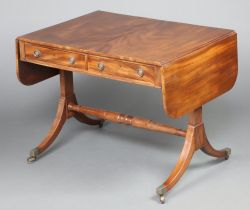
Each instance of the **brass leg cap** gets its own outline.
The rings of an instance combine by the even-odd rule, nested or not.
[[[160,197],[160,203],[163,204],[165,203],[165,196],[163,195],[159,195]]]
[[[228,160],[230,155],[231,155],[231,149],[229,148],[225,148],[224,150],[226,153],[225,160]]]
[[[157,196],[158,194],[160,201],[161,204],[163,204],[165,203],[165,195],[166,191],[167,191],[165,186],[163,185],[159,186],[156,190]]]
[[[35,149],[31,150],[30,155],[27,159],[27,163],[29,163],[29,164],[34,162],[37,158],[37,157],[39,154],[40,153],[38,148],[33,148]]]
[[[36,157],[31,156],[27,158],[27,163],[29,164],[33,163],[36,159]]]

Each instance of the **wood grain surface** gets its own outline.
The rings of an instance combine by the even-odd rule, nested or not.
[[[76,72],[143,85],[162,88],[163,104],[166,114],[174,118],[180,117],[194,110],[229,90],[233,87],[237,76],[237,34],[232,30],[202,26],[123,15],[99,11],[91,13],[17,38],[17,73],[20,81],[26,84],[34,84],[57,74],[59,69]],[[41,53],[41,57],[35,57],[33,53],[38,49]],[[99,71],[99,62],[104,65],[106,69]],[[143,69],[143,76],[138,76],[138,68]],[[72,56],[75,60],[74,65],[68,62]]]
[[[21,51],[19,51],[24,49],[24,43],[20,41],[17,40],[16,43],[16,73],[19,80],[22,84],[27,85],[32,85],[50,78],[58,74],[60,74],[59,73],[58,69],[53,68],[45,66],[38,65],[31,63],[22,61],[21,57],[26,54],[25,53]]]
[[[34,62],[47,65],[52,64],[57,64],[58,66],[62,66],[74,68],[79,69],[84,69],[85,61],[85,56],[78,53],[74,53],[66,51],[58,50],[39,46],[30,44],[29,43],[25,43],[25,56],[24,60],[32,62]],[[42,54],[40,56],[36,58],[33,53],[37,50]],[[70,58],[74,59],[74,63],[70,63]]]
[[[125,81],[130,82],[130,81],[137,84],[142,84],[150,86],[160,87],[161,86],[160,75],[159,67],[131,62],[122,62],[118,60],[113,59],[94,56],[88,56],[87,61],[88,66],[87,69],[88,73],[91,74],[103,77],[106,77]],[[99,71],[98,64],[102,63],[105,65],[105,69],[103,71]],[[143,75],[138,75],[139,68],[143,70]]]
[[[67,106],[70,111],[74,111],[76,112],[94,116],[99,118],[102,119],[108,120],[117,123],[121,123],[135,127],[139,128],[143,128],[148,130],[162,132],[168,133],[174,135],[185,137],[187,132],[181,129],[175,128],[165,124],[154,122],[151,120],[139,117],[129,115],[116,112],[114,112],[106,110],[93,108],[85,106],[77,105],[73,104],[75,103],[71,103]]]
[[[179,158],[175,166],[170,174],[166,180],[163,184],[158,190],[157,188],[157,193],[161,195],[168,191],[170,191],[178,182],[180,180],[187,169],[191,161],[194,154],[196,150],[201,150],[208,155],[214,157],[228,159],[230,155],[231,151],[229,148],[218,150],[211,146],[205,132],[204,124],[202,120],[202,107],[199,108],[188,114],[188,124],[184,144]]]
[[[31,85],[49,78],[60,73],[60,98],[57,113],[50,130],[43,140],[30,154],[27,162],[32,162],[53,143],[68,118],[74,117],[79,121],[91,125],[98,125],[102,127],[104,120],[108,120],[150,130],[164,132],[175,135],[185,137],[183,148],[180,156],[170,175],[157,190],[161,202],[164,202],[164,193],[173,188],[185,172],[196,150],[200,149],[210,156],[228,159],[231,149],[217,150],[211,146],[207,138],[202,118],[202,105],[231,89],[236,81],[238,67],[237,56],[237,34],[231,30],[166,21],[116,14],[107,12],[97,11],[66,22],[31,33],[17,38],[16,43],[16,52],[17,74],[20,81],[26,85]],[[78,105],[74,92],[73,77],[73,72],[80,72],[86,74],[160,88],[162,89],[164,112],[171,117],[176,118],[189,113],[187,130],[183,130],[142,118],[105,110]],[[89,118],[87,114],[97,117],[98,119]]]
[[[38,43],[48,46],[55,46],[59,48],[84,52],[92,54],[120,58],[124,60],[129,60],[151,64],[162,65],[202,47],[232,32],[232,30],[222,29],[188,24],[137,17],[100,11],[97,11],[44,29],[19,37],[19,39],[27,42]]]
[[[201,106],[209,101],[231,89],[236,81],[237,73],[237,38],[234,32],[231,36],[218,42],[217,43],[188,55],[178,60],[163,68],[162,77],[162,83],[163,101],[165,112],[172,117],[179,117]]]

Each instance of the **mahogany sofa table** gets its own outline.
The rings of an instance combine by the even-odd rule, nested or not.
[[[26,85],[32,85],[52,77],[58,74],[60,75],[60,96],[57,113],[51,128],[45,138],[36,148],[31,151],[28,162],[32,162],[52,144],[67,119],[73,117],[83,123],[102,127],[104,120],[131,125],[135,127],[177,135],[185,138],[184,145],[176,165],[167,180],[156,190],[161,202],[164,203],[164,194],[176,184],[187,168],[195,151],[200,149],[207,154],[215,157],[228,159],[231,149],[216,150],[210,144],[206,136],[202,116],[202,105],[221,95],[232,88],[236,80],[237,74],[237,34],[231,30],[200,26],[131,16],[117,14],[99,11],[91,13],[63,23],[21,36],[16,39],[17,65],[17,74],[20,81]],[[162,90],[163,105],[165,113],[174,119],[188,114],[188,121],[186,130],[179,129],[163,124],[154,122],[150,120],[119,113],[78,105],[74,91],[73,82],[73,72],[80,73],[158,88]],[[88,116],[94,116],[98,119],[93,119]]]

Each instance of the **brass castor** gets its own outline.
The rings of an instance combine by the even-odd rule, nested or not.
[[[27,163],[29,164],[33,163],[36,159],[36,157],[31,156],[27,158]]]
[[[35,162],[39,153],[39,149],[38,148],[34,148],[36,149],[31,150],[30,155],[27,159],[27,163],[30,164],[34,162],[34,160]]]
[[[161,204],[164,204],[165,203],[165,199],[166,187],[163,185],[159,186],[156,190],[157,195],[158,194],[160,201]]]
[[[225,148],[224,150],[226,153],[225,160],[228,160],[230,155],[231,155],[231,149],[229,148]]]
[[[104,121],[106,120],[101,120],[99,124],[99,128],[102,128],[104,124]]]
[[[164,194],[158,196],[160,196],[160,203],[163,204],[165,203],[165,198]]]

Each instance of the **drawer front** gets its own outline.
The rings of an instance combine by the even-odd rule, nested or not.
[[[95,74],[96,75],[110,78],[114,78],[125,81],[134,81],[134,83],[138,83],[145,84],[152,86],[158,86],[158,79],[157,75],[158,71],[157,71],[156,67],[152,66],[139,64],[137,63],[122,61],[94,56],[89,56],[88,59],[88,67],[87,71],[91,74]]]
[[[40,63],[48,65],[53,64],[52,67],[56,67],[58,65],[59,67],[62,66],[73,68],[84,69],[85,59],[85,55],[75,53],[67,52],[60,50],[53,49],[34,45],[27,43],[25,43],[25,60],[36,63]]]

